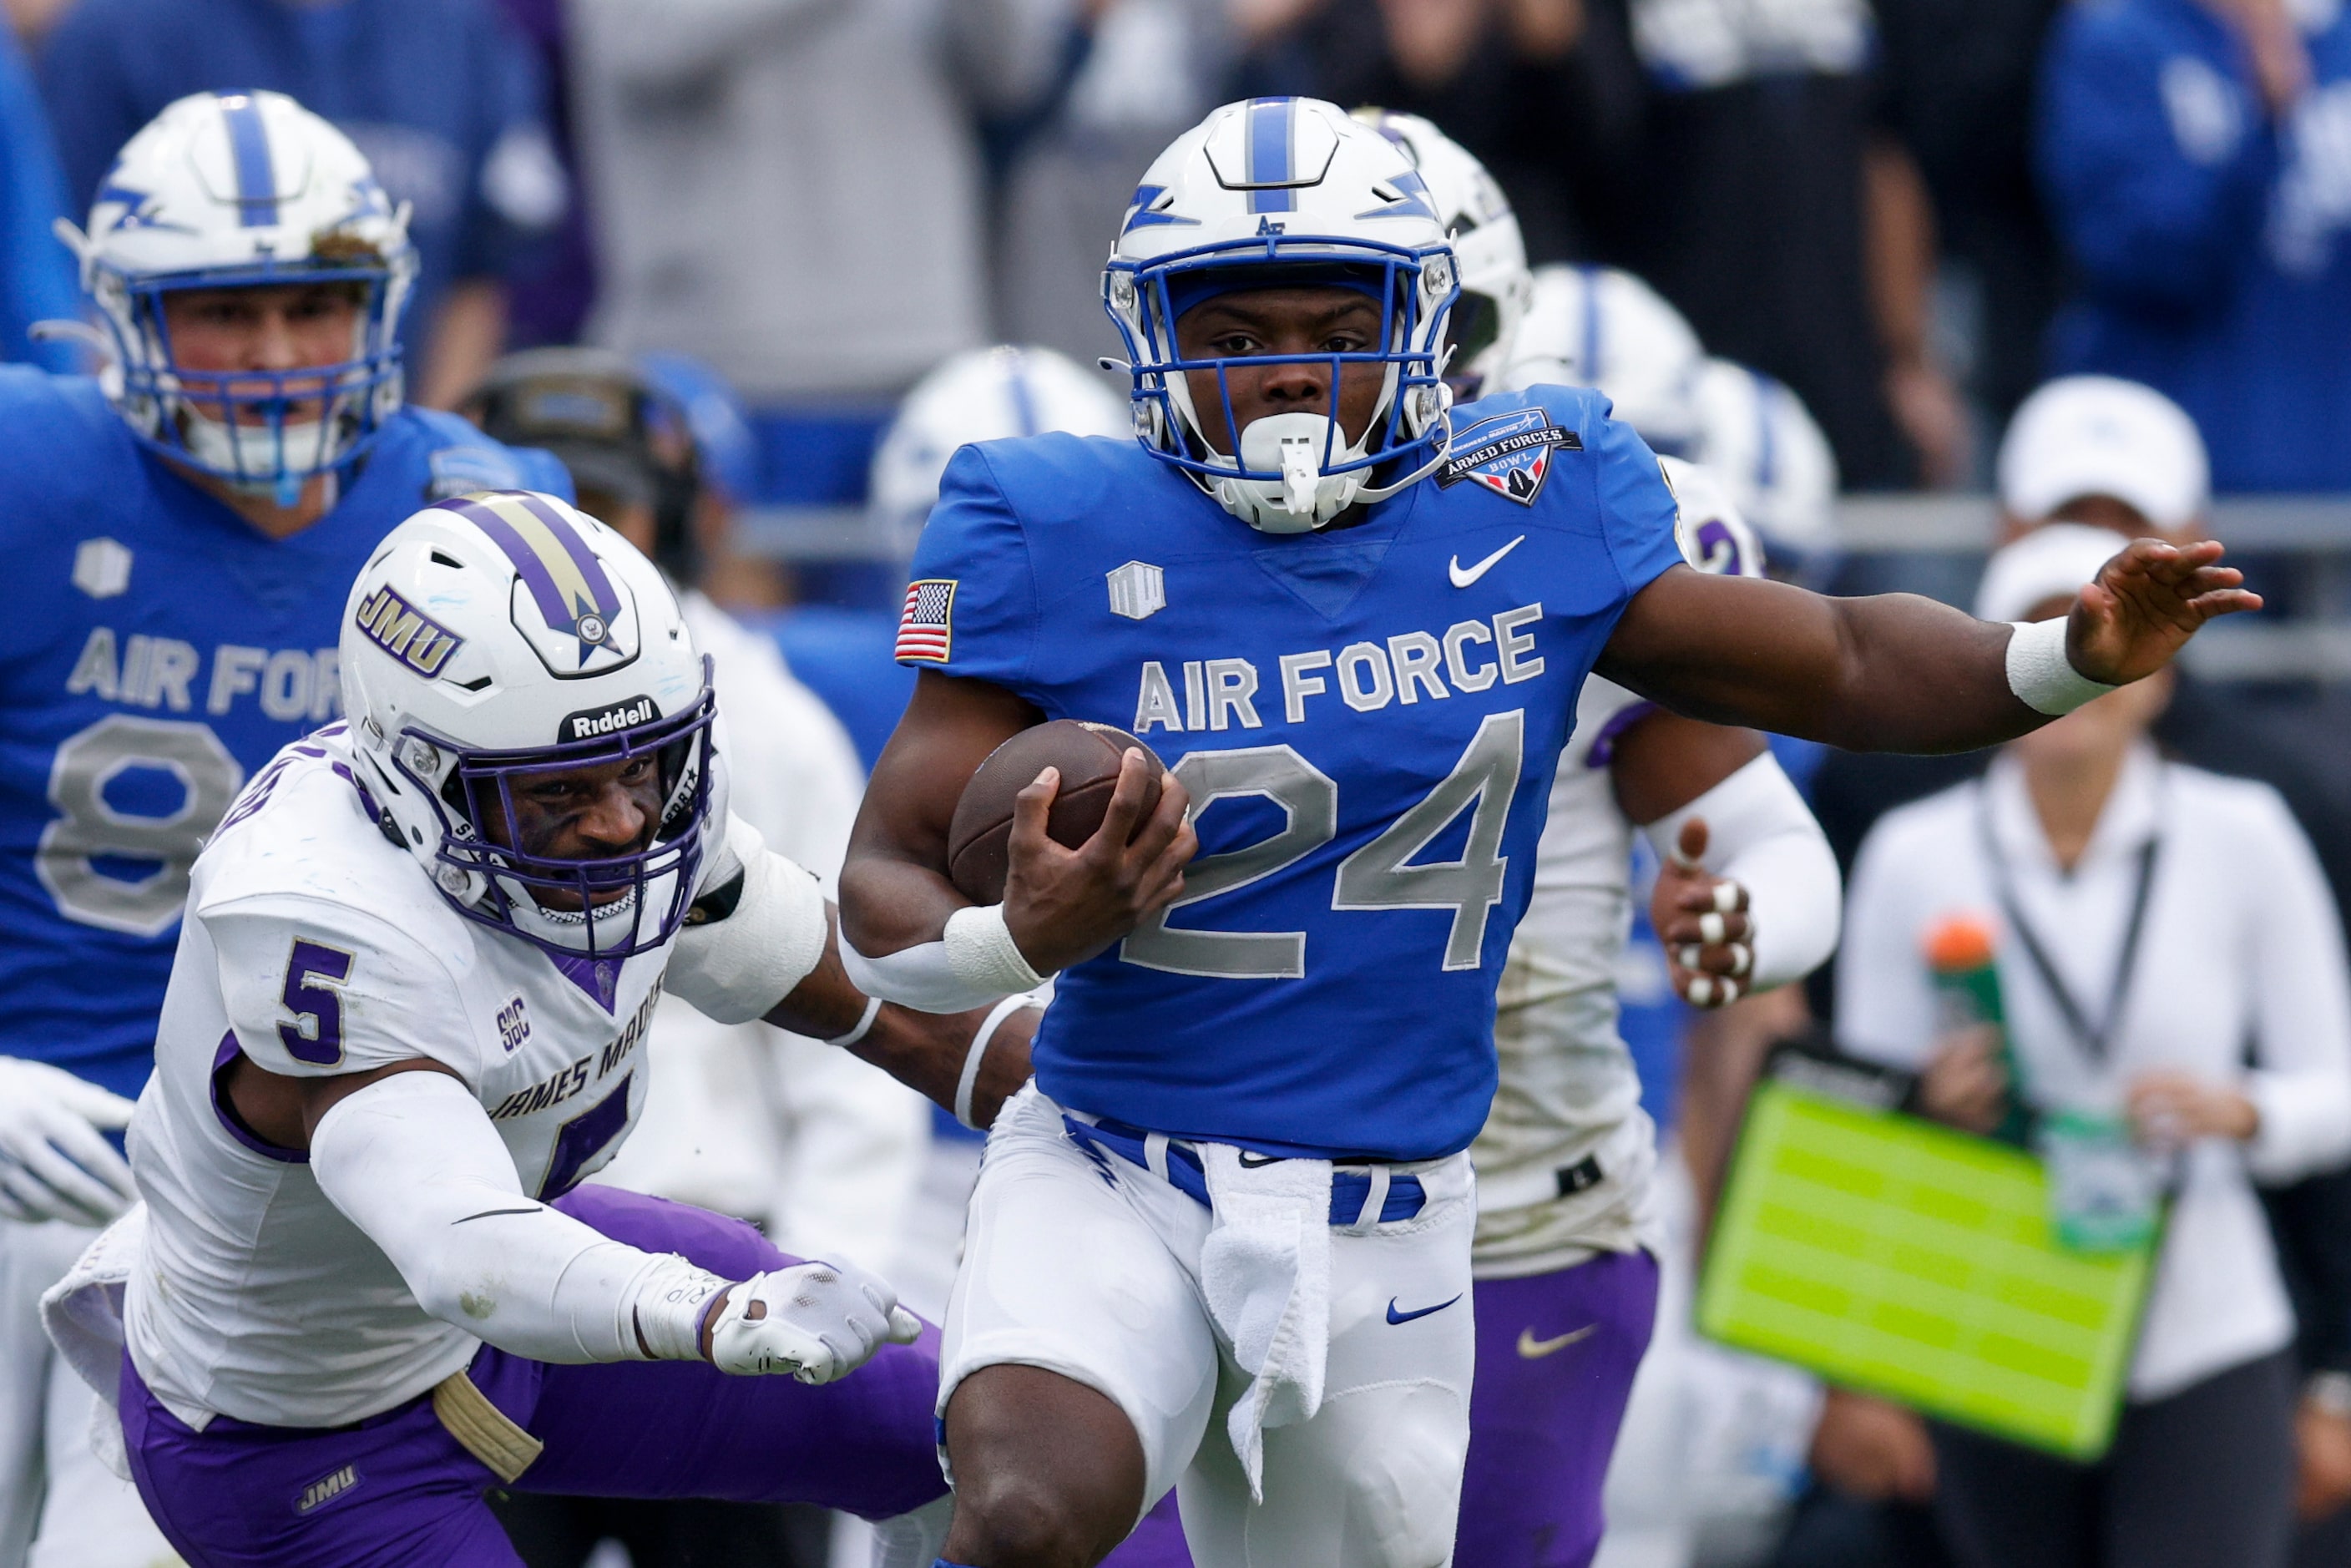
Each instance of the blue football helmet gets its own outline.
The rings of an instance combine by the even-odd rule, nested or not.
[[[57,231],[78,257],[82,287],[98,307],[110,361],[100,378],[110,400],[141,442],[173,460],[289,506],[306,479],[350,462],[366,448],[403,399],[397,326],[418,267],[404,205],[393,208],[361,152],[339,131],[282,93],[202,92],[174,101],[125,144],[93,201],[87,233],[60,219]],[[360,291],[362,301],[348,359],[331,365],[290,371],[196,371],[176,364],[163,302],[175,290],[345,282]]]
[[[1384,499],[1423,477],[1441,462],[1449,434],[1445,340],[1447,317],[1458,295],[1457,261],[1425,182],[1404,152],[1379,132],[1322,100],[1271,97],[1223,106],[1165,151],[1146,172],[1125,215],[1103,278],[1104,303],[1127,348],[1136,434],[1155,455],[1189,476],[1234,516],[1266,532],[1300,532],[1325,526],[1351,505]],[[1238,453],[1218,453],[1207,439],[1186,375],[1213,371],[1225,403],[1225,428],[1235,428],[1226,358],[1186,359],[1176,344],[1176,319],[1185,308],[1227,288],[1327,283],[1359,288],[1382,305],[1382,341],[1370,351],[1250,358],[1252,366],[1286,360],[1328,362],[1334,390],[1347,363],[1378,364],[1385,372],[1379,402],[1365,432],[1352,440],[1333,417],[1302,413],[1267,415],[1235,432]],[[1370,482],[1384,467],[1388,483]]]

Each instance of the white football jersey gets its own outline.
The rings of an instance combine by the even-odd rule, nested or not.
[[[138,1371],[169,1409],[197,1427],[215,1413],[274,1426],[327,1427],[360,1419],[416,1396],[469,1363],[481,1342],[423,1312],[383,1252],[326,1199],[302,1155],[268,1145],[238,1123],[215,1083],[238,1051],[268,1071],[302,1078],[342,1074],[424,1056],[448,1067],[475,1092],[507,1145],[524,1192],[552,1199],[611,1160],[642,1107],[648,1076],[644,1040],[672,952],[667,946],[623,960],[558,960],[526,941],[464,918],[439,895],[417,859],[385,837],[352,776],[341,725],[284,749],[245,791],[195,863],[184,924],[160,1023],[155,1068],[131,1126],[131,1161],[152,1215],[144,1260],[129,1285],[128,1344]]]
[[[1618,1031],[1617,971],[1630,927],[1632,826],[1616,803],[1609,764],[1615,736],[1651,710],[1646,701],[1621,686],[1593,675],[1580,695],[1574,732],[1554,774],[1546,827],[1539,841],[1533,890],[1499,984],[1495,1036],[1501,1074],[1492,1111],[1472,1149],[1481,1207],[1474,1257],[1481,1274],[1531,1274],[1569,1265],[1594,1250],[1625,1250],[1654,1241],[1647,1191],[1656,1159],[1653,1124],[1641,1107],[1638,1078]]]

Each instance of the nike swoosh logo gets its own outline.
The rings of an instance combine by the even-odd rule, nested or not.
[[[1402,1324],[1442,1311],[1461,1300],[1461,1296],[1458,1296],[1437,1305],[1404,1312],[1397,1312],[1396,1300],[1393,1297],[1386,1310],[1386,1322],[1391,1324]]]
[[[1453,586],[1458,590],[1471,586],[1520,543],[1526,536],[1520,535],[1467,570],[1459,564],[1457,553],[1448,561],[1448,576]]]
[[[1251,1151],[1243,1150],[1238,1153],[1238,1163],[1246,1168],[1259,1168],[1280,1162],[1285,1157],[1270,1155]]]
[[[1531,1360],[1542,1358],[1582,1341],[1596,1332],[1597,1324],[1593,1324],[1547,1340],[1538,1340],[1534,1338],[1531,1327],[1523,1328],[1517,1343],[1517,1353],[1520,1357]]]

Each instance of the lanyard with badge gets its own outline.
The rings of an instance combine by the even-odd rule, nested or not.
[[[2086,1252],[2126,1251],[2146,1245],[2155,1234],[2169,1179],[2167,1166],[2137,1145],[2127,1119],[2113,1108],[2044,1106],[2034,1136],[2049,1176],[2053,1222],[2064,1245]],[[2135,857],[2135,877],[2125,929],[2103,1009],[2093,1018],[2054,967],[2046,945],[2023,914],[1993,828],[1987,788],[1979,784],[1977,818],[1985,860],[2003,916],[2043,989],[2051,999],[2074,1043],[2095,1070],[2105,1067],[2137,966],[2162,843],[2160,800],[2157,830]]]

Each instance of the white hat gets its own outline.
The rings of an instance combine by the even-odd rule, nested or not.
[[[1978,590],[1975,614],[1989,622],[2021,621],[2036,606],[2053,598],[2074,596],[2127,541],[2110,529],[2087,525],[2060,522],[2036,528],[1992,554]]]
[[[2201,516],[2210,496],[2207,452],[2193,421],[2176,403],[2147,386],[2116,378],[2087,375],[2061,378],[2040,387],[2016,410],[1996,461],[2001,502],[2014,517],[2030,522],[2043,519],[2068,502],[2088,496],[2111,497],[2135,508],[2156,528],[2179,528]]]

